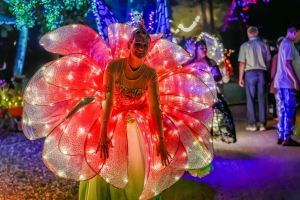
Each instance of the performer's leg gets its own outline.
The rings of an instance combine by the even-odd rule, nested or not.
[[[256,75],[250,71],[248,72],[246,72],[245,77],[246,97],[247,97],[247,106],[248,124],[251,125],[255,125],[256,122],[255,117],[255,111],[254,104],[256,89],[257,78],[253,75]]]
[[[79,200],[109,200],[111,199],[110,194],[110,190],[109,188],[111,187],[104,179],[97,175],[93,178],[87,181],[80,181],[79,190]]]
[[[142,192],[144,184],[145,171],[146,165],[146,156],[144,140],[141,132],[139,128],[137,123],[135,121],[132,123],[128,123],[127,126],[128,151],[128,183],[125,189],[125,192],[128,199],[138,200],[140,195]]]

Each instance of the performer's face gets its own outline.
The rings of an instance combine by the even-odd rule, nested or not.
[[[137,35],[133,38],[135,39],[130,43],[129,44],[130,51],[131,55],[132,55],[140,59],[144,58],[147,54],[149,49],[150,43],[150,38],[145,38],[139,35]]]
[[[207,47],[204,45],[199,45],[196,50],[197,51],[197,55],[199,55],[201,57],[206,57],[207,53]]]

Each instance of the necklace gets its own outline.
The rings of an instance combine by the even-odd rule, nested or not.
[[[129,63],[128,59],[127,58],[127,62],[131,70],[134,72],[138,71],[141,67],[142,61],[140,64],[137,68],[133,68]]]
[[[141,66],[137,67],[139,68],[134,68],[128,63],[130,68],[131,68],[132,71],[135,71],[139,70]]]

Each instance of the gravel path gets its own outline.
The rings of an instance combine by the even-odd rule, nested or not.
[[[22,199],[31,200],[37,200],[41,199],[46,200],[74,200],[78,198],[77,196],[79,183],[75,181],[65,180],[55,176],[52,172],[50,172],[44,164],[41,155],[44,139],[42,139],[31,141],[26,138],[22,132],[15,132],[3,129],[0,129],[0,200],[17,200]]]

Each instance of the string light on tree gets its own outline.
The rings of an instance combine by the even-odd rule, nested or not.
[[[249,4],[256,4],[257,2],[257,0],[232,0],[232,1],[231,5],[227,14],[226,21],[222,27],[222,31],[225,32],[228,26],[228,23],[231,21],[235,21],[239,19],[239,16],[245,24],[249,18],[250,17],[243,12],[247,12],[249,9]],[[238,15],[238,16],[233,16],[237,7],[241,7],[241,11]],[[269,0],[261,0],[264,2],[268,3],[271,1]]]
[[[147,30],[150,34],[153,30],[153,27],[151,26],[155,23],[154,22],[153,18],[154,12],[151,12],[149,16],[149,23],[148,30]]]
[[[195,28],[200,19],[200,16],[197,16],[193,22],[190,26],[191,27],[186,28],[181,24],[178,25],[178,28],[185,32],[189,32]]]

